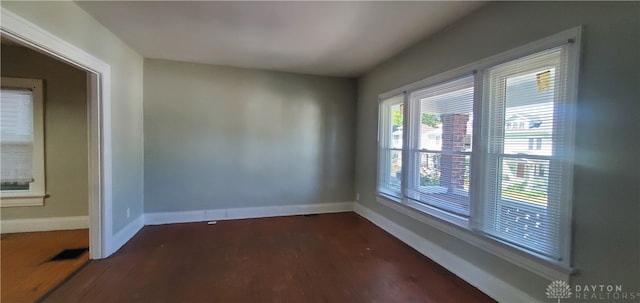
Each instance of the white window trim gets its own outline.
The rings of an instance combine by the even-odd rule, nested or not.
[[[492,237],[473,229],[468,219],[458,217],[431,207],[409,203],[406,198],[399,199],[377,192],[376,201],[408,216],[482,249],[494,255],[542,277],[552,280],[561,280],[568,281],[570,277],[576,270],[571,267],[571,252],[572,190],[565,192],[563,209],[566,219],[562,223],[561,242],[564,256],[561,261],[518,248],[511,244]],[[513,60],[566,43],[573,43],[578,47],[572,48],[569,64],[567,90],[567,98],[569,104],[575,105],[577,97],[579,60],[580,55],[582,26],[578,26],[545,38],[461,67],[404,86],[379,95],[379,101],[402,93],[406,93],[443,82],[458,78],[506,62]],[[564,158],[570,160],[566,163],[573,163],[574,151],[575,126],[573,125],[566,130],[569,141]],[[482,97],[483,93],[482,77],[477,77],[475,88],[476,99]],[[473,187],[483,187],[481,173],[471,173]],[[474,120],[474,129],[480,130],[482,115],[478,115]],[[471,216],[482,210],[480,205],[475,205],[472,201],[471,210]],[[484,161],[482,153],[476,153],[476,158],[472,158],[472,163],[480,163]],[[568,188],[572,188],[573,170],[568,168]],[[474,102],[474,112],[482,113],[482,102]],[[575,108],[568,111],[569,119],[575,122]],[[474,136],[474,146],[481,148],[481,144],[479,136]],[[482,191],[474,191],[473,195],[483,195]],[[471,201],[477,200],[480,196]]]
[[[45,184],[45,165],[44,142],[44,119],[43,96],[43,85],[42,80],[36,79],[17,78],[1,77],[1,88],[10,88],[27,89],[32,91],[33,113],[33,170],[34,182],[30,183],[29,190],[4,191],[0,191],[0,207],[42,206],[46,197]]]
[[[494,154],[494,158],[488,157],[488,150],[494,150],[484,145],[483,162],[481,165],[486,165],[488,160],[494,163],[491,166],[498,164],[500,158],[505,159],[510,158],[513,160],[517,158],[522,159],[538,159],[549,162],[549,170],[555,170],[564,172],[561,175],[549,174],[548,179],[549,184],[569,184],[569,178],[572,178],[570,167],[565,167],[564,159],[573,159],[572,155],[567,157],[554,150],[551,155],[523,155],[508,153],[503,150],[504,146],[505,137],[504,130],[499,130],[499,135],[502,139],[503,143],[499,145],[499,151],[491,151],[499,155]],[[530,71],[515,71],[510,67],[505,67],[500,63],[498,68],[493,67],[493,77],[505,81],[509,77],[530,73]],[[562,206],[572,202],[561,197],[557,199],[548,198],[547,207],[553,208],[557,205],[560,210],[560,217],[564,212]],[[504,124],[504,116],[501,120],[495,121],[484,122],[482,132],[486,135],[492,130],[496,129],[495,126]],[[488,106],[482,116],[487,118],[495,100],[490,100],[489,91],[486,91],[481,103]],[[488,192],[482,192],[485,194],[484,201],[493,201],[497,204],[507,203],[511,204],[518,201],[504,198],[498,200],[494,197],[488,196]],[[546,59],[529,67],[533,70],[540,70],[553,65],[553,63]],[[562,223],[557,230],[559,244],[564,244],[564,239],[563,235],[570,232]],[[575,104],[575,100],[568,100],[562,104],[571,106],[563,107],[564,112],[572,112]],[[558,257],[562,260],[570,257],[565,252],[566,246],[561,245],[558,250]],[[485,70],[483,74],[484,88],[487,89],[491,80],[488,70]],[[497,237],[503,236],[506,241],[507,235],[492,228],[484,232],[488,234],[493,234]],[[509,241],[513,242],[516,245],[526,246],[526,242],[516,237],[511,237]],[[566,125],[569,129],[575,121],[572,114],[566,116],[565,120],[571,121]],[[472,227],[482,229],[483,222],[476,222],[472,218]],[[490,180],[489,171],[485,170],[481,172],[483,180]],[[573,146],[573,137],[561,138],[563,139],[570,139],[568,144]],[[503,95],[497,103],[505,102],[506,95]],[[489,208],[486,208],[484,218],[492,217],[488,214]],[[490,219],[489,225],[494,226],[499,223]],[[554,136],[558,133],[555,129],[558,125],[554,119]],[[536,138],[533,138],[533,147],[535,151]],[[566,41],[554,47],[557,47],[568,43]],[[557,106],[557,95],[554,101],[554,106]],[[563,145],[563,150],[571,147]],[[574,75],[567,73],[569,78]],[[554,149],[558,148],[554,143]],[[485,185],[481,189],[486,190]],[[481,208],[488,204],[482,204]],[[537,51],[530,54],[537,53],[541,53]],[[570,68],[571,63],[567,62]],[[476,215],[476,219],[481,216]],[[558,114],[555,112],[554,117]],[[562,140],[565,144],[566,140]]]
[[[386,169],[387,161],[386,153],[389,151],[396,150],[401,152],[403,158],[406,154],[402,148],[399,149],[388,146],[391,139],[383,128],[384,128],[390,125],[389,117],[383,115],[388,115],[390,111],[388,110],[394,105],[407,103],[405,102],[406,96],[402,95],[402,103],[392,99],[394,97],[399,97],[399,94],[388,98],[379,100],[379,116],[378,121],[384,121],[384,123],[380,124],[378,130],[378,163],[385,162],[385,171]],[[378,166],[377,173],[376,187],[379,193],[387,196],[394,197],[403,195],[402,190],[403,186],[402,185],[400,191],[396,191],[391,188],[382,186],[385,182],[385,178],[389,176],[383,176],[383,171],[379,164]],[[403,127],[406,111],[406,107],[404,107],[403,118]],[[403,131],[403,136],[402,141],[406,140],[406,132]],[[405,184],[404,176],[400,184]],[[385,146],[381,145],[385,144]]]
[[[425,97],[424,92],[420,93],[408,92],[405,99],[405,106],[408,110],[403,128],[408,130],[406,142],[408,143],[406,158],[410,164],[406,171],[406,188],[411,187],[416,188],[418,182],[416,179],[418,174],[413,163],[417,163],[418,159],[415,155],[416,152],[424,152],[438,154],[442,155],[446,152],[442,150],[437,150],[431,151],[409,146],[418,140],[417,133],[412,133],[412,128],[409,124],[415,121],[421,121],[421,115],[420,110],[416,110],[417,104],[412,104],[413,100],[420,99]],[[468,218],[451,213],[433,206],[421,203],[426,194],[422,193],[417,193],[409,194],[403,191],[403,197],[410,197],[406,203],[416,209],[424,209],[425,212],[430,213],[443,220],[463,226],[468,226]],[[446,79],[443,83],[460,80],[467,77],[471,76],[471,73],[467,73],[454,78]],[[474,156],[475,150],[473,151],[465,151],[459,152],[460,155],[469,156],[471,160]],[[423,91],[441,83],[435,83],[421,88],[416,91]],[[453,191],[464,195],[465,190],[455,189]],[[421,122],[417,122],[419,126]],[[467,191],[466,196],[469,196]],[[412,138],[409,136],[415,136]]]

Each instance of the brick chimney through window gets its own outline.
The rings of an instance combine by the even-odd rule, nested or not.
[[[465,139],[467,132],[467,123],[469,119],[469,114],[441,114],[442,128],[442,148],[443,152],[450,151],[459,152],[465,150]],[[440,185],[449,189],[449,193],[456,189],[462,189],[464,184],[465,166],[465,155],[448,155],[442,154],[440,162],[441,168],[441,172]]]

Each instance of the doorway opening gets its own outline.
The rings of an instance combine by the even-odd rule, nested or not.
[[[100,141],[96,141],[95,131],[96,121],[95,105],[100,103],[98,75],[33,46],[29,41],[15,36],[3,29],[0,36],[2,46],[1,117],[2,122],[0,139],[2,159],[1,167],[0,214],[2,226],[2,276],[2,301],[35,301],[86,263],[90,257],[96,259],[105,256],[102,245],[100,212],[101,196],[96,194],[101,192],[100,173],[91,165],[100,164]],[[68,250],[81,252],[71,258],[61,259],[55,257]]]
[[[5,37],[15,42],[60,60],[87,72],[88,169],[89,229],[90,236],[89,251],[91,259],[99,259],[108,257],[123,245],[129,238],[114,235],[112,225],[112,168],[111,119],[111,66],[93,55],[36,25],[9,10],[1,8],[1,15],[0,34]]]

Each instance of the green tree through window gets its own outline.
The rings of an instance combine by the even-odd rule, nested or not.
[[[440,116],[441,115],[434,114],[422,113],[422,117],[421,118],[422,124],[433,127],[434,128],[438,128],[441,123]]]

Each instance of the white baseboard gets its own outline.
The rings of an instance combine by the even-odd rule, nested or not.
[[[88,221],[88,216],[75,216],[71,217],[62,217],[44,218],[22,219],[0,220],[0,233],[4,234],[11,233],[46,231],[66,230],[85,229],[89,228]]]
[[[199,211],[190,211],[172,212],[152,213],[148,213],[144,214],[144,225],[156,225],[165,224],[182,223],[197,222],[208,221],[205,218],[206,212],[204,209]],[[216,220],[212,218],[211,220]]]
[[[540,301],[521,291],[505,281],[494,276],[462,258],[461,258],[436,244],[401,226],[366,207],[358,203],[354,203],[354,211],[361,216],[365,218],[416,250],[429,258],[499,302],[508,302],[512,303],[525,302],[538,302]]]
[[[269,217],[327,213],[346,212],[353,211],[353,202],[339,202],[337,203],[325,203],[260,207],[234,208],[217,209],[193,211],[152,213],[145,213],[144,218],[145,225],[154,225],[209,221]]]
[[[111,238],[110,245],[107,246],[107,256],[108,256],[116,252],[138,233],[144,226],[144,215],[140,215],[135,219],[128,224]]]

